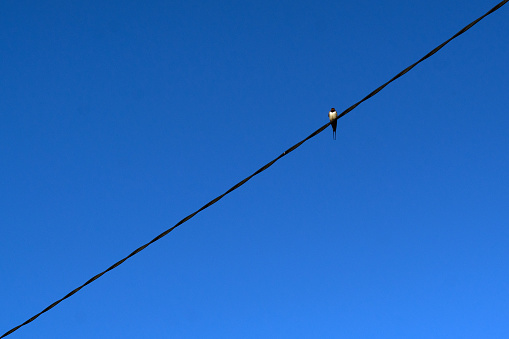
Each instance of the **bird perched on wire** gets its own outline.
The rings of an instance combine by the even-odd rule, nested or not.
[[[334,109],[336,108],[331,108],[330,112],[328,113],[329,119],[330,120],[333,131],[333,139],[336,140],[336,136],[337,120],[337,111]]]

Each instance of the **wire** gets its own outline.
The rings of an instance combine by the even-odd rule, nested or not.
[[[64,300],[72,296],[83,288],[126,261],[128,259],[143,250],[150,245],[168,234],[176,228],[190,219],[203,210],[211,206],[220,200],[225,196],[243,185],[253,177],[269,168],[277,161],[302,145],[303,143],[319,134],[331,124],[330,122],[319,128],[304,139],[289,148],[280,155],[262,167],[252,174],[236,184],[224,193],[210,201],[199,209],[185,217],[173,226],[157,236],[149,242],[143,245],[135,250],[127,256],[114,264],[102,272],[96,275],[80,286],[70,292],[62,298],[54,302],[43,310],[30,318],[21,324],[4,333],[0,338],[3,338],[29,323],[33,321],[41,315],[54,307]],[[507,3],[509,0],[503,0],[482,16],[473,21],[458,32],[453,36],[432,50],[416,62],[406,68],[391,79],[370,93],[362,99],[342,112],[336,120],[344,116],[354,109],[363,102],[374,96],[389,84],[400,77],[405,74],[417,65],[437,52],[452,40],[464,33],[484,18],[497,10]]]

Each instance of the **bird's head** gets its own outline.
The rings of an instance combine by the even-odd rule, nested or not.
[[[331,112],[335,112],[335,108],[331,108]]]

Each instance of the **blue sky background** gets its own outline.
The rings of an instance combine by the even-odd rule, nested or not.
[[[16,1],[0,1],[0,333],[11,329],[183,218],[327,122],[327,111],[332,107],[342,111],[495,5],[499,1],[249,1]],[[329,128],[235,192],[8,338],[19,338],[507,338],[509,334],[509,132],[509,40],[509,7],[505,6],[424,63],[340,120],[336,142]]]

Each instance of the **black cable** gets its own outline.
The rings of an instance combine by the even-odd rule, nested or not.
[[[172,227],[160,234],[149,242],[143,245],[124,258],[114,264],[104,271],[96,275],[83,284],[67,294],[62,298],[54,302],[43,310],[21,324],[4,333],[0,338],[3,338],[31,322],[44,313],[48,311],[64,300],[70,297],[86,286],[124,262],[153,243],[165,236],[177,227],[192,218],[198,213],[214,204],[224,197],[244,184],[256,175],[264,171],[274,164],[274,163],[300,146],[306,141],[317,135],[327,128],[332,122],[328,122],[304,139],[289,148],[276,158],[265,165],[255,172],[232,187],[227,191],[209,202],[196,211],[185,217]],[[338,119],[347,114],[363,102],[375,95],[392,82],[408,72],[417,65],[434,54],[451,41],[468,30],[484,18],[497,10],[507,3],[509,0],[503,0],[498,4],[486,13],[466,26],[453,36],[435,48],[423,57],[399,73],[391,79],[373,91],[361,100],[342,112],[337,118]]]

